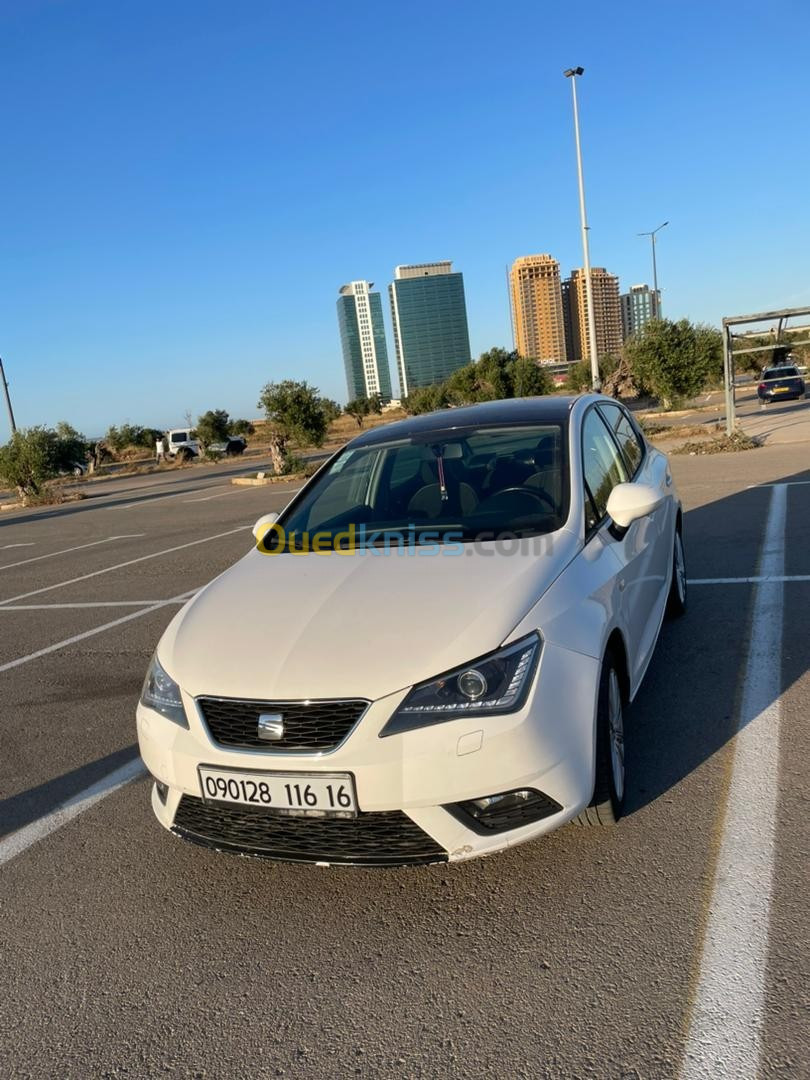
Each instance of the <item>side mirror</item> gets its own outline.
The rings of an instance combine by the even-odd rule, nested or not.
[[[275,512],[271,512],[260,517],[254,525],[252,531],[253,537],[257,542],[262,539],[268,530],[277,520],[279,515]]]
[[[632,482],[617,484],[611,492],[607,504],[607,512],[614,524],[622,531],[626,531],[633,522],[651,514],[663,503],[664,497],[659,490],[647,484]]]

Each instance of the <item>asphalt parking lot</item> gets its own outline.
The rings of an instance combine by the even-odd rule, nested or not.
[[[629,813],[615,831],[590,831],[571,825],[535,843],[467,864],[403,870],[323,869],[221,856],[174,839],[154,822],[135,744],[134,709],[147,663],[160,634],[180,603],[248,550],[254,519],[287,501],[283,489],[230,486],[226,468],[108,481],[83,502],[43,510],[7,511],[0,520],[0,1031],[0,1075],[11,1077],[523,1076],[616,1078],[810,1076],[807,998],[810,934],[807,897],[810,583],[810,461],[807,443],[706,458],[672,459],[683,502],[691,603],[686,618],[666,624],[647,679],[628,717]]]

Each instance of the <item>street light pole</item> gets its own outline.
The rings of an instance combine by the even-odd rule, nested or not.
[[[0,358],[0,381],[2,383],[9,419],[12,437],[16,432],[16,426],[7,383],[3,366],[2,358]]]
[[[601,389],[601,381],[599,373],[596,334],[596,326],[591,273],[587,217],[586,212],[579,121],[576,79],[584,73],[584,68],[579,67],[564,70],[564,76],[571,79],[578,178],[580,211],[585,281],[585,288],[588,319],[589,347],[589,355],[591,370],[592,389],[597,392]]]
[[[639,233],[638,236],[649,236],[651,239],[652,252],[653,274],[656,318],[660,319],[662,308],[658,287],[656,251],[656,234],[662,229],[670,223],[666,221],[652,231]]]

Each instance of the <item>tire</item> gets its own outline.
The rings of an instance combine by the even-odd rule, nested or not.
[[[185,447],[178,452],[177,456],[182,464],[189,464],[192,460],[194,456],[190,450]]]
[[[608,652],[603,660],[599,687],[596,722],[595,774],[594,789],[591,801],[575,820],[579,825],[606,826],[616,824],[621,816],[624,803],[626,784],[624,744],[623,701],[619,671],[612,654]]]
[[[676,529],[673,551],[672,569],[670,587],[667,603],[667,616],[675,618],[680,617],[685,613],[687,604],[687,584],[684,549],[680,529]]]

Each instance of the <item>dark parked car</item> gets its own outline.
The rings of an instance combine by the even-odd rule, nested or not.
[[[212,444],[207,448],[209,452],[231,456],[237,456],[243,453],[247,444],[246,439],[242,436],[229,436],[223,441]]]
[[[795,365],[784,365],[765,369],[762,373],[761,379],[758,385],[758,396],[763,405],[775,400],[805,397],[805,382]]]

